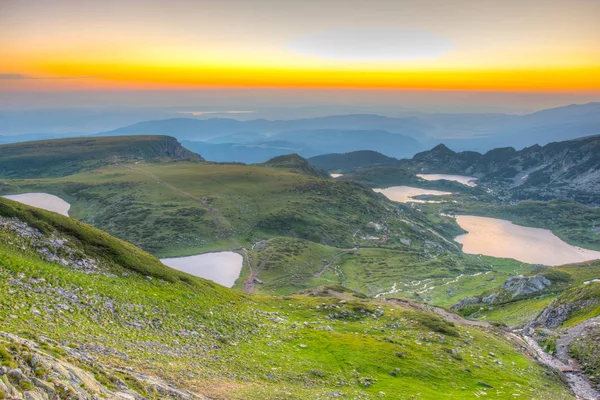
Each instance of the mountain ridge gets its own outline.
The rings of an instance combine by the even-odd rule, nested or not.
[[[0,177],[9,178],[51,177],[66,176],[76,172],[87,171],[107,165],[122,162],[128,162],[166,160],[188,160],[203,161],[202,157],[182,147],[176,139],[168,136],[123,136],[119,137],[91,137],[58,139],[0,145]]]

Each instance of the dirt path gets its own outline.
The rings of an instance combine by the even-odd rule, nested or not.
[[[259,266],[257,266],[253,258],[247,249],[243,248],[243,250],[248,267],[250,271],[250,275],[246,280],[243,285],[243,291],[246,293],[254,293],[255,291],[256,280],[259,272],[260,272]]]
[[[579,369],[579,366],[576,361],[570,357],[568,347],[571,341],[582,334],[585,329],[589,326],[597,324],[600,324],[600,317],[596,317],[585,321],[567,330],[556,342],[556,357],[562,362],[571,365],[575,368]]]
[[[352,254],[358,252],[358,250],[354,249],[348,249],[340,252],[336,254],[332,257],[331,261],[326,264],[317,272],[313,275],[314,277],[318,278],[332,265],[339,260],[340,257],[345,254]]]
[[[521,338],[525,341],[526,347],[539,362],[547,367],[556,371],[564,376],[568,384],[575,396],[578,400],[600,400],[600,393],[591,384],[587,378],[579,368],[576,362],[573,363],[569,361],[566,363],[555,357],[545,352],[532,337],[524,335]]]
[[[134,168],[126,165],[122,165],[124,168],[144,173],[152,178],[162,185],[187,197],[196,201],[205,209],[211,213],[214,224],[220,238],[230,238],[233,243],[234,243],[243,254],[243,256],[250,271],[250,275],[243,285],[243,291],[246,293],[254,293],[255,289],[255,280],[259,272],[259,268],[255,265],[255,261],[247,249],[234,239],[229,237],[230,235],[227,231],[216,209],[211,206],[202,198],[193,195],[168,183],[161,179],[156,175],[148,171],[138,168]]]
[[[522,334],[506,331],[505,336],[516,344],[541,364],[561,374],[565,379],[577,400],[600,400],[600,392],[595,389],[587,378],[579,368],[575,360],[572,360],[568,355],[568,343],[581,333],[586,327],[596,323],[600,323],[600,317],[596,317],[574,327],[561,337],[557,343],[557,351],[560,342],[561,346],[564,346],[567,359],[565,363],[559,357],[555,357],[545,352],[532,337]],[[465,326],[476,326],[482,328],[493,328],[492,324],[486,322],[469,320],[458,315],[441,308],[424,304],[401,299],[387,299],[382,301],[396,306],[435,313],[449,322]]]
[[[205,209],[211,213],[215,226],[218,232],[218,237],[224,238],[229,237],[229,234],[225,228],[225,224],[222,222],[220,217],[217,211],[204,200],[203,198],[197,197],[188,193],[183,190],[178,188],[163,180],[156,175],[148,171],[139,168],[135,168],[125,165],[120,165],[127,169],[140,172],[145,174],[156,180],[160,184],[185,196],[196,201]]]

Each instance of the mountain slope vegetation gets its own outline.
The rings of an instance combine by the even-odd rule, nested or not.
[[[521,328],[522,335],[536,341],[548,354],[555,368],[563,369],[570,374],[586,376],[576,379],[584,384],[578,387],[588,394],[583,398],[596,398],[600,392],[600,379],[598,375],[600,368],[600,357],[597,338],[600,333],[600,260],[584,263],[548,268],[535,268],[524,276],[512,277],[499,286],[473,297],[464,299],[452,307],[464,315],[482,320],[508,325]]]
[[[354,398],[410,398],[437,399],[441,396],[462,399],[484,396],[501,400],[516,395],[532,399],[568,399],[573,398],[559,378],[517,351],[515,344],[494,327],[469,325],[467,321],[409,303],[366,302],[348,295],[310,296],[279,297],[249,296],[194,277],[170,280],[141,271],[141,264],[160,262],[137,249],[140,258],[132,261],[129,267],[121,266],[121,259],[112,255],[131,252],[132,247],[84,224],[0,198],[0,289],[11,296],[0,296],[0,317],[3,321],[0,336],[0,367],[5,372],[0,378],[0,394],[8,395],[76,397],[84,393],[133,399],[270,398],[304,399],[343,396]],[[114,250],[100,253],[93,249],[104,247]],[[60,375],[67,368],[74,373]]]
[[[159,256],[193,254],[210,249],[239,248],[240,243],[247,247],[258,241],[277,236],[297,237],[332,246],[345,248],[377,245],[404,246],[403,239],[415,245],[436,249],[458,249],[457,245],[437,233],[428,221],[409,208],[401,208],[362,185],[352,182],[338,182],[261,166],[226,165],[179,162],[112,166],[59,179],[20,180],[8,181],[4,191],[43,191],[65,198],[72,206],[70,216],[92,224]],[[375,229],[373,223],[384,228],[379,235],[370,235]]]

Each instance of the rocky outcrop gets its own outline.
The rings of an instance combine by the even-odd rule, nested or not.
[[[557,304],[556,301],[550,304],[540,315],[534,322],[534,326],[541,326],[547,328],[556,328],[562,325],[574,311],[594,305],[598,304],[599,300],[589,299],[587,300],[581,300],[563,304]]]
[[[552,282],[544,276],[539,274],[531,277],[519,276],[507,279],[502,287],[502,290],[512,293],[512,298],[519,296],[526,295],[541,291],[552,285]]]
[[[408,163],[415,167],[416,172],[446,173],[453,174],[464,174],[464,171],[472,165],[481,157],[480,153],[470,151],[460,152],[454,152],[443,144],[439,144],[431,150],[418,153]]]
[[[401,164],[414,172],[451,173],[479,177],[479,185],[492,187],[509,198],[542,200],[561,199],[571,199],[590,204],[598,204],[600,197],[600,135],[573,140],[550,143],[544,146],[534,145],[518,151],[513,148],[498,148],[483,154],[472,152],[455,152],[441,144],[431,150],[416,154],[412,160],[401,160]]]
[[[539,292],[544,290],[551,286],[552,282],[544,276],[540,274],[533,276],[518,276],[507,279],[499,290],[486,296],[478,297],[472,297],[464,299],[457,303],[451,306],[451,309],[459,309],[478,304],[484,304],[488,305],[497,303],[502,301],[506,301],[520,296],[524,296]]]
[[[477,297],[472,297],[461,300],[460,302],[459,302],[451,306],[450,308],[454,310],[460,309],[465,307],[471,305],[479,304],[481,301],[481,299]]]
[[[0,229],[13,234],[13,240],[12,245],[35,251],[46,260],[52,262],[57,262],[64,266],[69,267],[87,273],[93,273],[109,275],[108,270],[103,266],[99,260],[88,257],[73,247],[69,245],[69,239],[60,236],[55,233],[49,234],[45,234],[23,222],[15,218],[10,218],[0,217]]]
[[[127,400],[160,399],[197,400],[201,397],[193,393],[176,387],[156,377],[152,377],[126,370],[108,368],[96,363],[86,362],[78,351],[62,346],[50,339],[40,338],[41,344],[9,333],[0,332],[0,364],[5,364],[0,366],[0,398],[23,400],[75,399],[92,400],[105,398]],[[55,353],[69,355],[68,360],[51,355],[41,348],[53,349]],[[96,379],[97,375],[105,378],[102,382]],[[111,382],[110,388],[103,382]],[[82,363],[81,367],[75,363]]]

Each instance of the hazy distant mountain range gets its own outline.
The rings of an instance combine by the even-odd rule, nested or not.
[[[434,114],[418,113],[412,116],[394,118],[371,114],[356,114],[288,120],[241,120],[222,118],[201,119],[189,118],[174,118],[141,122],[96,134],[100,136],[145,135],[168,135],[176,137],[189,149],[201,154],[210,161],[233,161],[249,163],[257,163],[282,154],[297,153],[306,158],[329,153],[342,153],[360,150],[374,150],[389,156],[401,158],[408,157],[441,143],[456,151],[470,150],[484,152],[494,148],[510,146],[519,149],[535,144],[543,145],[555,141],[560,141],[600,134],[600,103],[589,103],[545,110],[526,115],[492,114]],[[0,136],[0,143],[11,143],[25,140],[33,140],[82,135],[78,133],[66,134],[41,133],[33,135]]]

